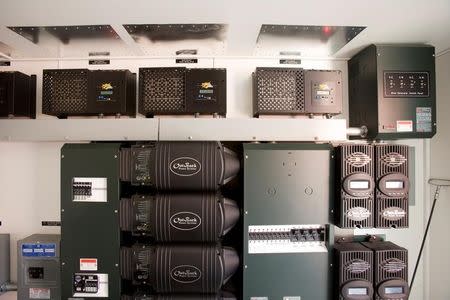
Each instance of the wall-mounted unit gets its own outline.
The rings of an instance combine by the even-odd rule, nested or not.
[[[69,116],[106,116],[110,115],[117,116],[126,116],[135,117],[136,113],[136,75],[127,70],[97,70],[93,71],[85,69],[60,69],[56,70],[43,70],[43,84],[42,111],[44,114],[53,115],[61,118],[65,118]]]
[[[191,69],[181,67],[177,68],[141,68],[139,71],[139,113],[151,118],[156,115],[188,115],[205,114],[226,116],[226,69]]]
[[[0,118],[8,118],[19,117],[36,118],[36,76],[34,75],[29,76],[20,72],[0,72]]]
[[[210,294],[188,294],[156,295],[152,295],[151,293],[143,292],[138,292],[131,296],[126,295],[122,296],[121,300],[236,300],[237,298],[233,295],[228,293]]]
[[[325,115],[328,117],[342,113],[342,72],[329,70],[306,70],[299,68],[257,68],[253,75],[253,114],[257,117],[263,115]]]
[[[240,167],[240,162],[236,154],[231,151],[217,142],[157,142],[152,144],[135,145],[130,148],[124,148],[121,152],[121,180],[131,182],[132,185],[152,186],[158,190],[171,191],[215,191],[221,186],[225,184],[232,179],[238,174]]]
[[[154,246],[136,245],[131,248],[121,248],[121,272],[122,278],[130,280],[136,285],[151,287],[156,293],[202,293],[206,294],[217,293],[236,271],[239,265],[239,257],[236,251],[230,248],[222,248],[218,246],[205,244],[186,244],[182,245],[164,245]]]
[[[18,283],[18,299],[24,300],[35,299],[44,299],[61,300],[60,277],[60,235],[35,234],[24,239],[18,241],[17,245],[18,261],[17,259]]]
[[[375,179],[376,179],[375,224],[376,228],[404,228],[409,226],[409,192],[410,186],[409,177],[409,147],[405,145],[383,144],[375,144],[375,151],[376,165],[375,170],[376,174]]]
[[[0,287],[4,284],[8,283],[10,280],[10,235],[8,234],[0,234]]]
[[[409,296],[408,275],[408,251],[405,249],[391,242],[383,242],[377,241],[375,242],[367,242],[361,243],[366,247],[372,250],[374,255],[374,300],[407,300]]]
[[[374,168],[374,146],[365,144],[347,144],[337,147],[337,203],[337,217],[336,224],[342,228],[367,228],[374,227],[374,195],[375,191]]]
[[[216,242],[230,230],[234,227],[240,216],[239,208],[234,200],[226,199],[222,195],[214,193],[196,193],[158,194],[154,196],[135,195],[129,199],[122,199],[120,203],[120,221],[122,231],[132,232],[133,236],[143,236],[151,238],[159,242]]]
[[[373,280],[373,251],[365,247],[359,243],[348,242],[334,244],[334,264],[336,268],[335,271],[335,295],[334,299],[345,300],[372,300],[374,295]]]
[[[436,132],[436,94],[435,71],[435,51],[434,47],[423,45],[408,46],[404,45],[371,45],[356,55],[348,62],[349,76],[349,126],[354,127],[366,126],[368,130],[368,138],[375,139],[424,138],[432,138]]]

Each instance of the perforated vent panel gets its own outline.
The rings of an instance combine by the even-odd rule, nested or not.
[[[255,75],[256,77],[255,88],[256,114],[269,113],[301,113],[305,111],[304,78],[304,73],[303,69],[269,68],[257,68]]]
[[[400,173],[408,177],[408,146],[404,145],[376,145],[376,157],[378,162],[377,175],[378,179],[387,174],[392,173]]]
[[[367,145],[342,145],[341,148],[342,161],[344,162],[342,166],[343,170],[342,175],[346,176],[353,173],[359,173],[363,172],[373,176],[374,170],[373,160],[374,152],[373,146]]]
[[[386,250],[384,251],[377,251],[376,254],[377,263],[376,282],[379,283],[389,279],[397,278],[407,280],[408,276],[407,275],[407,254],[406,250]]]
[[[142,68],[139,73],[139,112],[144,115],[166,114],[175,113],[184,113],[186,108],[185,99],[185,78],[186,68]]]
[[[44,114],[57,115],[63,115],[86,112],[88,107],[88,74],[87,70],[44,70],[43,79],[43,105],[42,109]]]
[[[376,228],[407,228],[409,225],[409,207],[407,198],[394,198],[382,197],[378,196],[377,199],[376,211],[377,209],[376,218]]]
[[[369,228],[374,227],[374,220],[373,216],[374,206],[374,202],[372,197],[368,198],[356,198],[350,197],[343,192],[342,198],[343,216],[342,215],[341,226],[344,228]]]

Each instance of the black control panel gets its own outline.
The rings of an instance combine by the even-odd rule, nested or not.
[[[90,293],[95,294],[98,292],[99,280],[97,275],[79,274],[75,274],[74,278],[73,289],[75,293]]]
[[[391,98],[406,97],[430,97],[429,78],[429,72],[404,72],[384,71],[384,87],[385,97]]]

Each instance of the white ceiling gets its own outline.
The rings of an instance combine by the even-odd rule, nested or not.
[[[228,24],[228,31],[224,50],[214,55],[241,56],[256,55],[256,41],[262,24],[358,26],[368,27],[333,56],[342,58],[349,57],[369,43],[427,43],[435,46],[437,54],[450,48],[450,0],[348,0],[344,1],[328,0],[319,1],[305,0],[181,0],[132,0],[126,1],[108,0],[41,0],[37,1],[23,0],[2,0],[0,7],[0,41],[13,50],[12,57],[54,57],[55,53],[44,47],[36,45],[6,28],[6,26],[50,26],[111,24],[133,55],[147,55],[135,43],[123,28],[121,24],[177,24],[200,23],[219,23]],[[207,43],[201,42],[197,48],[208,47]],[[154,55],[162,55],[161,51],[156,51]],[[174,50],[177,45],[171,45]],[[64,56],[59,50],[59,55]]]

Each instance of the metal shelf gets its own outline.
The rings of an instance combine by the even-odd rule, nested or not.
[[[133,119],[48,119],[27,120],[23,119],[0,120],[0,141],[25,141],[34,142],[77,141],[110,141],[143,140],[210,140],[233,141],[341,141],[346,140],[346,119],[283,119],[279,118],[269,119],[256,119],[252,118],[232,119],[225,118],[221,119],[185,118],[159,118],[151,119],[137,118]]]

